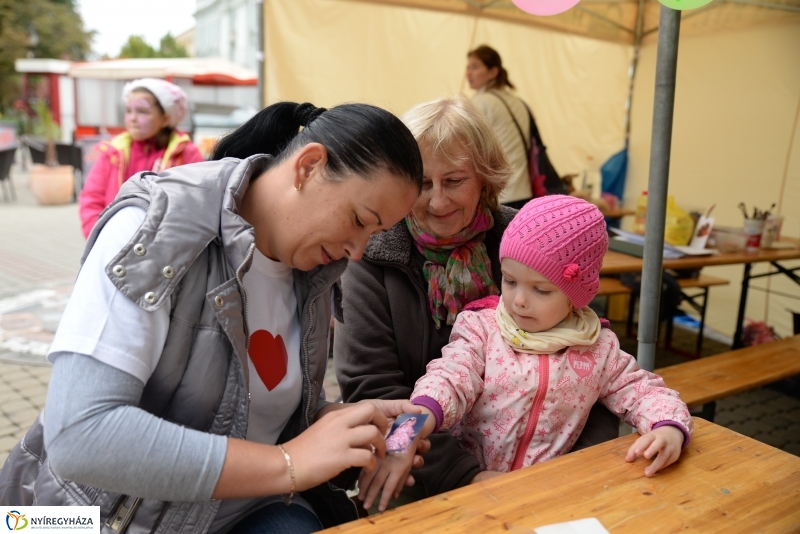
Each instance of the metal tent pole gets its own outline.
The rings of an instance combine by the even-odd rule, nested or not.
[[[660,12],[654,107],[648,189],[648,200],[645,231],[647,238],[645,242],[639,315],[638,350],[637,358],[641,368],[653,371],[658,331],[664,237],[672,128],[679,34],[681,12],[661,5]]]
[[[264,25],[264,0],[255,0],[258,34],[258,39],[256,55],[256,61],[258,77],[257,92],[258,90],[257,102],[259,110],[265,107],[265,59],[264,40],[265,36]]]

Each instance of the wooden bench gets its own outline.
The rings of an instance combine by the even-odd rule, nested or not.
[[[682,353],[689,357],[697,358],[701,356],[709,288],[716,286],[729,285],[729,280],[709,275],[701,275],[696,278],[678,278],[677,283],[681,290],[682,301],[688,304],[700,314],[700,322],[695,353],[687,353],[672,347],[673,319],[668,317],[665,343],[668,350]],[[601,277],[597,296],[608,296],[622,294],[632,294],[633,290],[615,278]],[[633,327],[636,299],[632,297],[629,303],[626,331],[629,337],[633,337]],[[700,289],[697,293],[686,293],[687,290]],[[702,298],[702,303],[698,302]]]
[[[668,387],[677,391],[683,400],[690,408],[704,405],[703,417],[713,419],[715,400],[756,388],[800,373],[800,334],[789,338],[768,343],[744,348],[655,370],[654,372],[662,377]]]

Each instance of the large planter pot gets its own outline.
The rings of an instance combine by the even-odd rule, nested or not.
[[[56,205],[69,203],[72,200],[74,192],[74,167],[67,165],[62,165],[55,167],[51,167],[41,164],[33,164],[30,168],[29,181],[31,192],[39,203],[43,205]]]

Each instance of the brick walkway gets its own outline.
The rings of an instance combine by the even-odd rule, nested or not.
[[[53,207],[38,206],[27,189],[27,176],[16,167],[11,173],[20,199],[15,203],[0,203],[0,462],[4,461],[9,451],[30,425],[44,404],[51,370],[45,356],[77,274],[84,243],[79,224],[76,204]],[[717,423],[791,453],[800,455],[800,400],[766,388],[727,398],[718,403]],[[339,395],[333,372],[330,368],[324,383],[328,399],[335,400]],[[660,367],[681,361],[675,355],[658,350],[655,366]],[[728,347],[707,339],[704,346],[707,355],[725,351]],[[687,349],[691,349],[692,337],[676,329],[675,344],[680,347],[683,337]],[[636,341],[622,339],[623,348],[635,352]]]

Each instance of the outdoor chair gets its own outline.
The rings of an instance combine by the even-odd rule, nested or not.
[[[7,202],[11,199],[11,201],[16,201],[16,194],[10,174],[10,170],[13,163],[16,150],[16,147],[11,147],[0,151],[0,188],[2,188],[4,201]],[[8,189],[8,194],[5,190]]]

